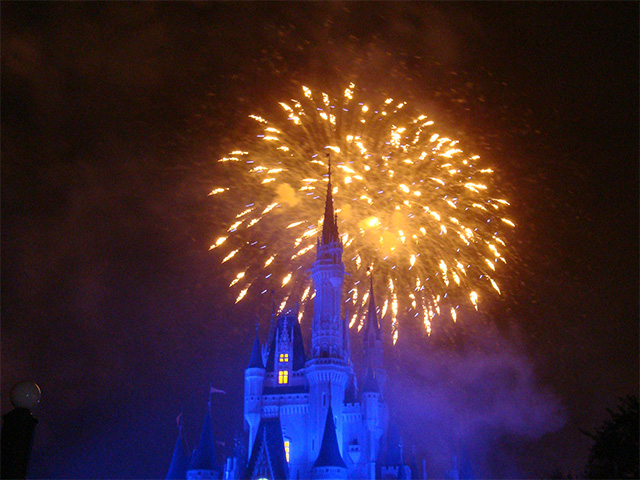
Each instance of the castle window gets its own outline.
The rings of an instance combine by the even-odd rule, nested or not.
[[[284,442],[284,448],[285,452],[286,460],[288,463],[290,460],[290,441],[289,439],[285,439]]]
[[[288,382],[288,373],[290,373],[286,370],[283,370],[278,372],[278,383],[281,384],[287,384]]]
[[[281,353],[279,356],[279,362],[282,363],[286,363],[289,361],[289,357],[288,353]]]

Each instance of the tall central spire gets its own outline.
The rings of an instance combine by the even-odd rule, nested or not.
[[[324,217],[323,221],[322,244],[325,245],[329,243],[338,241],[339,237],[337,225],[337,219],[334,212],[332,195],[331,172],[331,159],[330,154],[327,153],[328,165],[328,184],[326,197]]]
[[[312,357],[328,356],[345,359],[349,357],[345,349],[341,309],[342,288],[345,272],[342,260],[343,246],[340,239],[333,207],[330,158],[327,154],[329,167],[329,174],[322,235],[318,240],[316,260],[312,266],[312,277],[316,295],[314,301],[314,317],[312,331]]]

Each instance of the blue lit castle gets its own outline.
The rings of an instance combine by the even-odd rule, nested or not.
[[[390,426],[388,407],[386,401],[386,372],[384,368],[382,338],[372,286],[367,316],[362,335],[364,365],[359,383],[351,359],[351,347],[348,323],[341,311],[345,267],[342,260],[343,246],[339,236],[333,205],[331,179],[329,175],[322,234],[317,243],[317,255],[311,271],[315,292],[310,348],[306,354],[300,325],[295,311],[273,316],[268,341],[262,349],[257,333],[245,375],[244,400],[244,417],[248,440],[246,454],[237,452],[221,467],[216,458],[211,425],[211,411],[207,415],[199,443],[191,456],[186,451],[181,431],[177,442],[167,478],[198,479],[344,479],[411,478],[411,470],[404,464],[401,442],[396,429]]]

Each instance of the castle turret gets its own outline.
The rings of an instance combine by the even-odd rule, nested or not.
[[[386,385],[386,371],[383,364],[383,347],[381,330],[377,315],[377,309],[374,296],[372,274],[370,280],[369,305],[364,327],[363,332],[363,349],[366,369],[373,369],[380,391],[382,397],[384,398],[384,393]]]
[[[316,460],[313,465],[312,474],[312,479],[330,479],[335,480],[347,478],[347,468],[339,449],[332,409],[329,405],[327,413],[320,451]]]
[[[366,430],[366,441],[367,457],[369,460],[367,467],[367,478],[372,480],[376,478],[376,460],[378,459],[380,439],[384,431],[382,426],[383,418],[382,406],[380,402],[380,390],[373,368],[369,367],[362,387],[361,396],[361,402],[363,410],[363,418]]]
[[[211,408],[211,402],[209,402],[207,412],[202,429],[200,440],[193,454],[190,466],[187,472],[187,480],[203,480],[218,479],[221,472],[216,456],[212,427]]]
[[[253,345],[250,360],[247,366],[247,369],[254,368],[260,368],[260,369],[264,368],[262,357],[261,348],[258,336],[258,332],[256,328],[256,334]]]
[[[380,469],[381,478],[394,478],[399,480],[411,478],[411,469],[405,464],[402,439],[399,433],[397,426],[395,422],[391,422],[387,433],[386,444],[386,458],[385,463]]]
[[[260,343],[258,336],[258,332],[256,329],[256,334],[249,363],[245,371],[245,383],[244,400],[245,404],[244,413],[245,419],[249,427],[249,456],[251,451],[260,422],[261,414],[262,395],[265,376],[265,369],[263,365]]]
[[[178,427],[179,431],[169,469],[166,478],[168,480],[185,480],[190,463],[190,455],[187,448],[184,436],[183,427],[181,420],[181,414],[178,421]]]
[[[260,423],[255,442],[247,466],[244,477],[250,479],[268,479],[277,480],[290,478],[289,471],[281,425],[278,417],[263,418]]]

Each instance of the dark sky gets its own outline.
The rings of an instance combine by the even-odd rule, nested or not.
[[[209,382],[229,393],[217,401],[216,435],[227,440],[241,424],[242,372],[251,346],[254,316],[268,314],[266,305],[232,306],[217,258],[208,249],[216,226],[216,207],[207,194],[220,175],[214,161],[243,139],[248,114],[273,112],[277,102],[298,92],[300,84],[339,93],[352,80],[367,93],[405,99],[420,107],[496,166],[518,226],[511,240],[515,253],[505,295],[487,308],[487,329],[462,324],[453,343],[427,346],[410,342],[390,353],[398,380],[395,393],[412,418],[401,425],[426,456],[449,451],[443,444],[452,439],[466,448],[480,476],[543,477],[555,467],[579,474],[590,443],[578,430],[596,427],[621,395],[638,392],[638,4],[634,2],[460,3],[456,2],[190,3],[2,2],[2,413],[9,411],[9,387],[23,378],[38,382],[43,392],[30,475],[49,478],[157,478],[165,475],[176,433],[174,418],[182,409],[192,443],[199,434]],[[426,409],[443,416],[436,421],[424,413]]]

